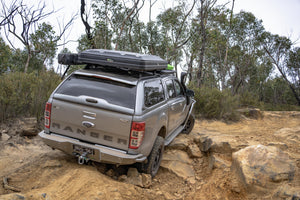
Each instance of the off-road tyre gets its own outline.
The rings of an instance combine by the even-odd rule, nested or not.
[[[184,134],[189,134],[192,130],[194,126],[195,120],[195,118],[193,114],[190,114],[190,115],[186,124],[182,132]]]
[[[147,159],[149,161],[146,163],[140,163],[138,167],[141,172],[149,174],[153,177],[157,174],[162,158],[162,157],[164,150],[164,138],[163,138],[159,136],[156,139],[150,154]]]

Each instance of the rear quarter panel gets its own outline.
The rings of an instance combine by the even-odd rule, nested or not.
[[[167,106],[165,102],[161,102],[161,103],[150,108],[144,110],[143,114],[139,116],[134,116],[133,121],[144,121],[146,125],[145,130],[144,138],[142,143],[139,149],[138,148],[138,153],[142,153],[142,154],[147,156],[149,155],[151,151],[156,138],[161,128],[164,127],[166,128],[167,120]]]
[[[137,87],[137,94],[136,99],[137,101],[135,110],[135,114],[133,118],[133,121],[140,122],[145,122],[146,124],[144,138],[142,143],[138,150],[134,153],[141,153],[146,156],[148,156],[149,155],[151,151],[156,138],[161,128],[164,127],[166,128],[167,122],[167,114],[168,110],[167,99],[147,109],[144,105],[144,82],[140,82]]]

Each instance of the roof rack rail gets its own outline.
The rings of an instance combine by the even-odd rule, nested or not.
[[[158,76],[165,75],[175,75],[176,73],[176,71],[170,70],[160,70],[146,71],[142,71],[131,69],[125,68],[109,67],[101,65],[99,65],[87,64],[84,69],[87,70],[98,70],[107,72],[111,72],[115,73],[124,74],[136,75],[136,76],[141,78],[142,77]]]

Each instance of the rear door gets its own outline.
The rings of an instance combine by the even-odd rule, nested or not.
[[[168,133],[171,133],[184,122],[184,115],[186,104],[186,99],[184,95],[183,90],[178,81],[174,79],[169,79],[165,81],[167,91],[169,99],[168,102]]]
[[[120,82],[115,79],[110,79],[107,75],[102,77],[100,75],[95,76],[80,74],[74,74],[65,81],[57,90],[53,96],[51,116],[51,121],[50,132],[52,132],[81,140],[87,142],[104,145],[115,148],[126,150],[128,149],[128,145],[132,119],[134,113],[135,101],[136,85],[127,83]]]
[[[176,94],[176,98],[178,113],[177,112],[178,116],[177,127],[181,125],[184,121],[185,120],[187,111],[186,106],[187,106],[186,97],[184,93],[183,87],[182,86],[177,79],[175,79],[173,80]]]

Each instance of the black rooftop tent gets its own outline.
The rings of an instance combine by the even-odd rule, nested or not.
[[[167,69],[168,65],[167,61],[166,61],[159,57],[154,55],[142,54],[130,52],[123,51],[119,51],[100,49],[89,49],[76,54],[58,54],[58,63],[67,65],[84,64],[91,64],[111,67],[120,68],[126,68],[130,70],[139,71],[154,71]]]

